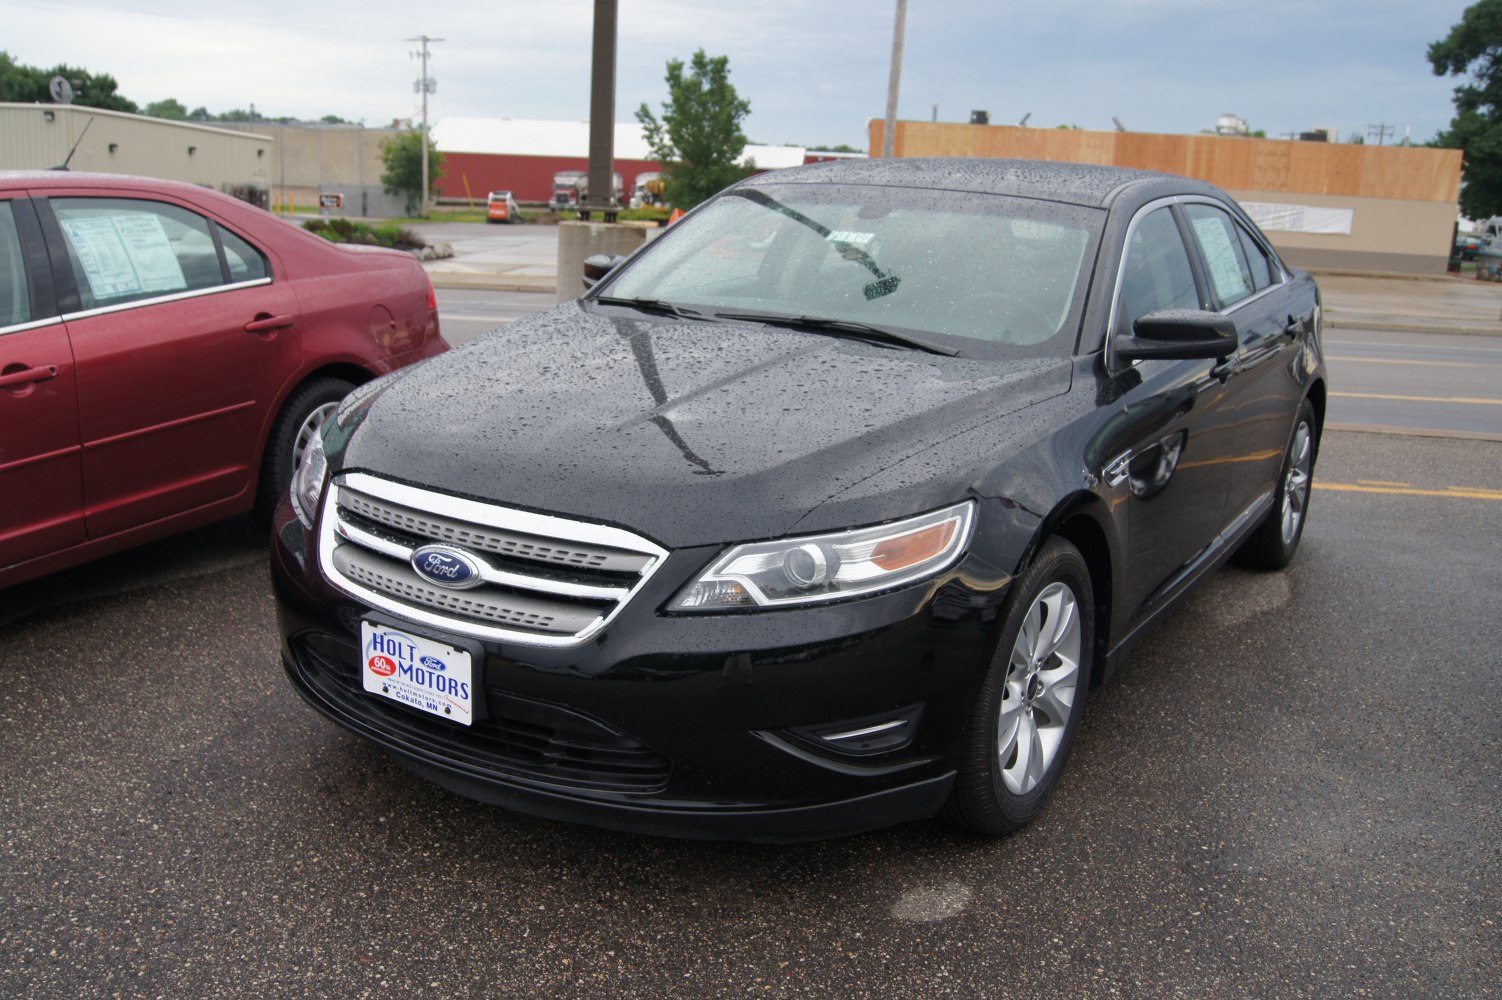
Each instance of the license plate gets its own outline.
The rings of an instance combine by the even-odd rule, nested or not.
[[[473,723],[475,703],[472,679],[472,658],[470,653],[431,639],[377,623],[361,621],[362,659],[361,671],[364,690],[412,708],[468,726]]]

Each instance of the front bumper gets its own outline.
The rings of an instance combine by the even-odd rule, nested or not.
[[[946,800],[954,776],[953,753],[990,655],[991,625],[1006,588],[1004,576],[987,587],[973,568],[891,593],[836,605],[731,615],[664,616],[659,609],[683,580],[664,579],[637,597],[607,629],[580,647],[548,648],[491,640],[477,642],[476,683],[484,688],[485,715],[467,728],[364,692],[360,681],[359,622],[376,614],[326,585],[306,553],[311,539],[283,504],[272,559],[285,669],[302,698],[337,724],[376,743],[421,777],[468,797],[539,816],[658,835],[786,842],[851,834],[933,815]],[[402,628],[444,641],[441,631],[397,619]],[[681,554],[683,565],[703,563],[713,552]]]

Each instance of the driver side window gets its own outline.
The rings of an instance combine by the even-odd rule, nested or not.
[[[1201,309],[1188,252],[1169,207],[1165,206],[1149,213],[1136,223],[1126,251],[1118,309],[1122,333],[1129,335],[1136,320],[1143,315],[1162,309]]]

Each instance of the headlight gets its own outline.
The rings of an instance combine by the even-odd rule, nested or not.
[[[680,592],[667,608],[672,611],[710,611],[788,606],[841,599],[887,589],[938,573],[955,562],[968,541],[974,516],[974,502],[966,502],[898,522],[869,528],[734,546]]]
[[[327,470],[327,462],[321,434],[314,434],[305,449],[291,484],[291,496],[294,509],[302,523],[312,529],[316,517],[318,504]]]

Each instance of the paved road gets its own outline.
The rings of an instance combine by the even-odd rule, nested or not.
[[[505,292],[441,288],[436,290],[439,307],[440,324],[446,340],[453,346],[458,346],[492,329],[554,305],[554,292]]]
[[[244,527],[204,532],[7,592],[3,608],[31,604],[0,636],[0,995],[17,997],[695,996],[1050,997],[1502,997],[1502,677],[1494,637],[1501,580],[1502,444],[1335,432],[1326,440],[1303,553],[1283,575],[1222,570],[1139,646],[1114,685],[1093,695],[1066,781],[1038,824],[1015,838],[983,842],[928,822],[852,839],[790,848],[678,843],[542,822],[470,803],[422,783],[305,709],[280,676],[264,561]],[[108,595],[46,610],[36,592],[50,587],[54,602],[83,586]]]
[[[1005,841],[976,841],[929,822],[844,841],[782,849],[679,843],[550,824],[475,805],[423,784],[305,709],[280,677],[260,535],[235,521],[4,592],[0,617],[0,997],[690,995],[1329,997],[1364,995],[1502,997],[1502,677],[1493,637],[1502,571],[1502,443],[1333,432],[1327,437],[1301,560],[1284,575],[1222,570],[1138,648],[1115,685],[1094,694],[1065,786],[1036,827]],[[1497,407],[1372,396],[1495,398],[1496,340],[1334,330],[1329,337],[1336,421],[1446,426],[1492,415]],[[550,303],[550,295],[440,291],[445,330],[455,344]]]
[[[1332,388],[1328,419],[1337,426],[1378,428],[1410,433],[1454,433],[1469,437],[1502,440],[1502,338],[1342,329],[1327,332],[1326,343]]]

